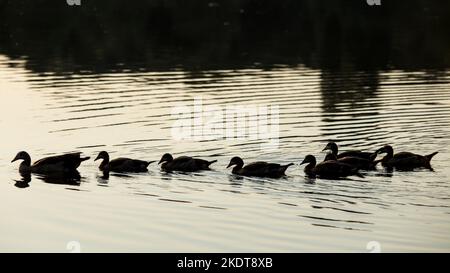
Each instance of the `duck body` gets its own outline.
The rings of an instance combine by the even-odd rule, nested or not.
[[[308,154],[300,165],[310,163],[304,167],[304,172],[310,177],[315,177],[317,176],[322,178],[335,179],[341,178],[349,176],[354,175],[361,177],[363,177],[359,172],[358,168],[349,164],[341,162],[337,160],[329,160],[316,164],[316,160],[314,156]]]
[[[175,171],[190,172],[194,172],[204,170],[210,170],[209,166],[218,160],[209,161],[202,159],[186,156],[182,156],[174,158],[169,154],[164,154],[161,159],[159,163],[161,165],[161,169],[167,172]]]
[[[358,150],[352,150],[343,152],[339,154],[338,152],[338,148],[337,144],[333,142],[329,142],[323,150],[323,151],[328,150],[329,150],[339,159],[347,157],[356,157],[365,159],[370,161],[374,161],[377,155],[377,153],[366,152]]]
[[[371,160],[371,158],[373,158],[374,153],[367,152],[356,150],[351,150],[353,151],[349,151],[343,152],[337,155],[338,159],[349,157],[358,158],[369,160]]]
[[[111,160],[109,158],[109,154],[105,151],[101,151],[95,160],[103,159],[100,165],[99,164],[99,169],[104,172],[146,172],[148,171],[147,167],[154,161],[147,161],[134,159],[123,157],[118,158]]]
[[[394,168],[400,170],[412,170],[418,168],[426,168],[432,170],[431,163],[430,165],[431,160],[438,152],[433,153],[425,156],[409,152],[402,152],[394,154],[393,148],[389,145],[387,145],[378,150],[378,153],[386,153],[386,154],[381,161],[382,166],[386,168]]]
[[[248,164],[244,166],[244,163],[242,159],[238,157],[233,157],[230,161],[229,165],[226,167],[236,166],[232,170],[233,174],[245,176],[265,177],[272,178],[279,178],[285,176],[285,172],[289,166],[294,165],[291,163],[286,165],[282,165],[275,163],[269,163],[261,161]]]
[[[332,153],[328,153],[330,154],[327,154],[324,160],[325,161],[333,160],[353,166],[361,170],[375,170],[378,162],[372,161],[372,160],[354,156],[347,156],[338,158]]]
[[[38,173],[42,174],[61,173],[70,173],[77,172],[76,169],[80,166],[81,162],[89,159],[91,157],[86,157],[82,158],[80,153],[70,153],[54,156],[46,157],[39,160],[32,164],[31,163],[31,158],[28,153],[23,151],[18,153],[12,161],[13,162],[17,160],[23,160],[19,167],[19,172],[24,173]]]

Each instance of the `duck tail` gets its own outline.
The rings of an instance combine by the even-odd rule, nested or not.
[[[435,152],[431,154],[425,156],[425,164],[424,164],[425,166],[424,167],[429,169],[432,170],[433,168],[431,167],[431,163],[430,163],[433,157],[437,154],[439,153],[437,152]]]
[[[281,167],[281,168],[283,172],[283,173],[291,166],[295,164],[293,163],[289,163],[289,164],[282,166]]]
[[[80,158],[81,163],[83,161],[89,160],[91,158],[89,157],[83,157],[85,158]]]
[[[214,161],[209,161],[207,165],[208,167],[212,164],[218,161],[216,160],[212,160]]]
[[[440,152],[435,152],[433,153],[425,156],[425,157],[429,163],[431,160],[435,155],[439,153]]]
[[[148,166],[152,163],[157,161],[148,161],[147,163],[147,167]]]

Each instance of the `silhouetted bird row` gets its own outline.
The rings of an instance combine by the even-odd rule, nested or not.
[[[393,147],[387,145],[373,152],[367,152],[354,150],[338,153],[338,147],[336,143],[330,141],[322,151],[329,151],[323,162],[318,163],[313,155],[307,155],[299,165],[307,164],[304,169],[305,174],[310,177],[318,177],[334,179],[355,175],[362,177],[359,170],[376,170],[376,165],[380,163],[384,168],[403,170],[413,170],[417,168],[426,168],[432,170],[430,161],[438,152],[424,156],[408,152],[402,152],[394,154]],[[46,174],[75,172],[82,162],[91,157],[81,157],[81,153],[71,153],[43,158],[31,165],[31,158],[27,152],[20,151],[12,161],[22,160],[18,170],[22,173],[33,173]],[[294,165],[294,163],[283,165],[261,161],[248,164],[244,166],[244,161],[239,157],[233,157],[226,168],[234,166],[231,172],[236,175],[275,178],[283,177],[288,167]],[[104,172],[144,172],[148,171],[147,167],[153,162],[122,157],[110,160],[109,155],[106,151],[101,151],[95,160],[102,160],[98,168]],[[210,170],[210,165],[218,160],[209,161],[202,159],[186,156],[173,158],[171,154],[165,153],[159,162],[163,171],[170,172],[174,171],[187,172],[195,172],[203,170]],[[376,159],[379,154],[386,154],[380,161]]]

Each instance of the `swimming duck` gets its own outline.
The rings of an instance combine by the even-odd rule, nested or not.
[[[134,159],[126,158],[123,157],[114,159],[110,161],[109,154],[105,151],[101,151],[97,157],[94,161],[101,159],[103,159],[100,165],[99,164],[99,169],[104,172],[144,172],[148,171],[148,165],[156,161],[146,161]]]
[[[430,163],[431,159],[439,152],[435,152],[431,154],[423,156],[409,152],[402,152],[394,154],[393,148],[389,145],[385,145],[385,146],[381,148],[376,152],[381,153],[387,153],[381,161],[382,166],[389,168],[395,168],[401,170],[410,170],[423,167],[432,170]]]
[[[232,170],[233,174],[245,176],[265,177],[274,178],[279,178],[285,175],[285,172],[290,165],[295,165],[292,163],[286,165],[282,165],[274,163],[260,162],[256,162],[248,164],[244,167],[244,161],[239,157],[233,157],[227,167],[236,166]]]
[[[352,175],[356,175],[360,177],[364,177],[358,172],[358,168],[348,164],[333,160],[324,161],[316,165],[316,158],[312,155],[307,155],[300,165],[310,163],[304,168],[304,172],[310,177],[314,177],[318,176],[324,178],[329,178],[334,179],[348,176]]]
[[[174,159],[171,154],[167,153],[162,156],[162,157],[158,164],[161,164],[161,169],[167,172],[176,171],[190,172],[194,172],[202,170],[210,170],[209,166],[218,160],[209,161],[201,159],[191,157],[187,156],[181,156]]]
[[[377,155],[377,153],[365,152],[357,150],[348,151],[338,154],[338,145],[334,142],[329,142],[326,146],[322,151],[330,150],[338,159],[341,158],[350,156],[353,157],[357,157],[366,159],[372,161],[374,161]]]
[[[19,172],[24,173],[39,173],[43,174],[56,173],[70,173],[75,172],[82,162],[89,159],[90,157],[81,158],[81,153],[77,152],[54,156],[46,157],[39,160],[32,164],[30,155],[24,151],[20,151],[11,162],[14,162],[18,160],[23,160],[19,167]]]
[[[350,156],[348,156],[339,158],[338,159],[334,153],[328,153],[325,158],[324,161],[337,161],[351,165],[359,169],[366,170],[376,170],[376,165],[380,162],[378,161],[374,161],[367,159],[358,157]]]

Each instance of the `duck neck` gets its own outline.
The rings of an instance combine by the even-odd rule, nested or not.
[[[163,170],[167,168],[168,167],[170,167],[168,164],[174,160],[172,159],[170,160],[164,161],[161,165],[161,167]]]
[[[103,159],[99,167],[100,170],[104,171],[106,170],[109,163],[109,156],[108,156],[104,158]]]
[[[243,166],[243,162],[242,164],[238,164],[232,169],[232,173],[235,174],[239,174],[239,172],[242,168]]]
[[[332,146],[330,149],[333,155],[336,156],[338,155],[338,149],[337,144],[336,146]]]
[[[307,175],[310,175],[314,174],[314,171],[313,171],[316,165],[316,162],[315,161],[311,161],[308,165],[305,166],[304,171]]]
[[[163,162],[161,165],[161,169],[163,169],[163,171],[166,167],[167,162]]]
[[[31,168],[31,158],[28,153],[24,153],[26,154],[21,158],[23,160],[19,166],[19,171],[26,172],[30,170]]]
[[[21,166],[30,167],[31,165],[31,158],[28,156],[24,158],[20,165]]]
[[[31,160],[29,159],[27,160],[22,161],[20,165],[19,166],[19,171],[24,173],[28,173],[31,169]]]
[[[393,149],[389,149],[386,151],[386,155],[383,157],[382,161],[385,162],[393,158]]]

